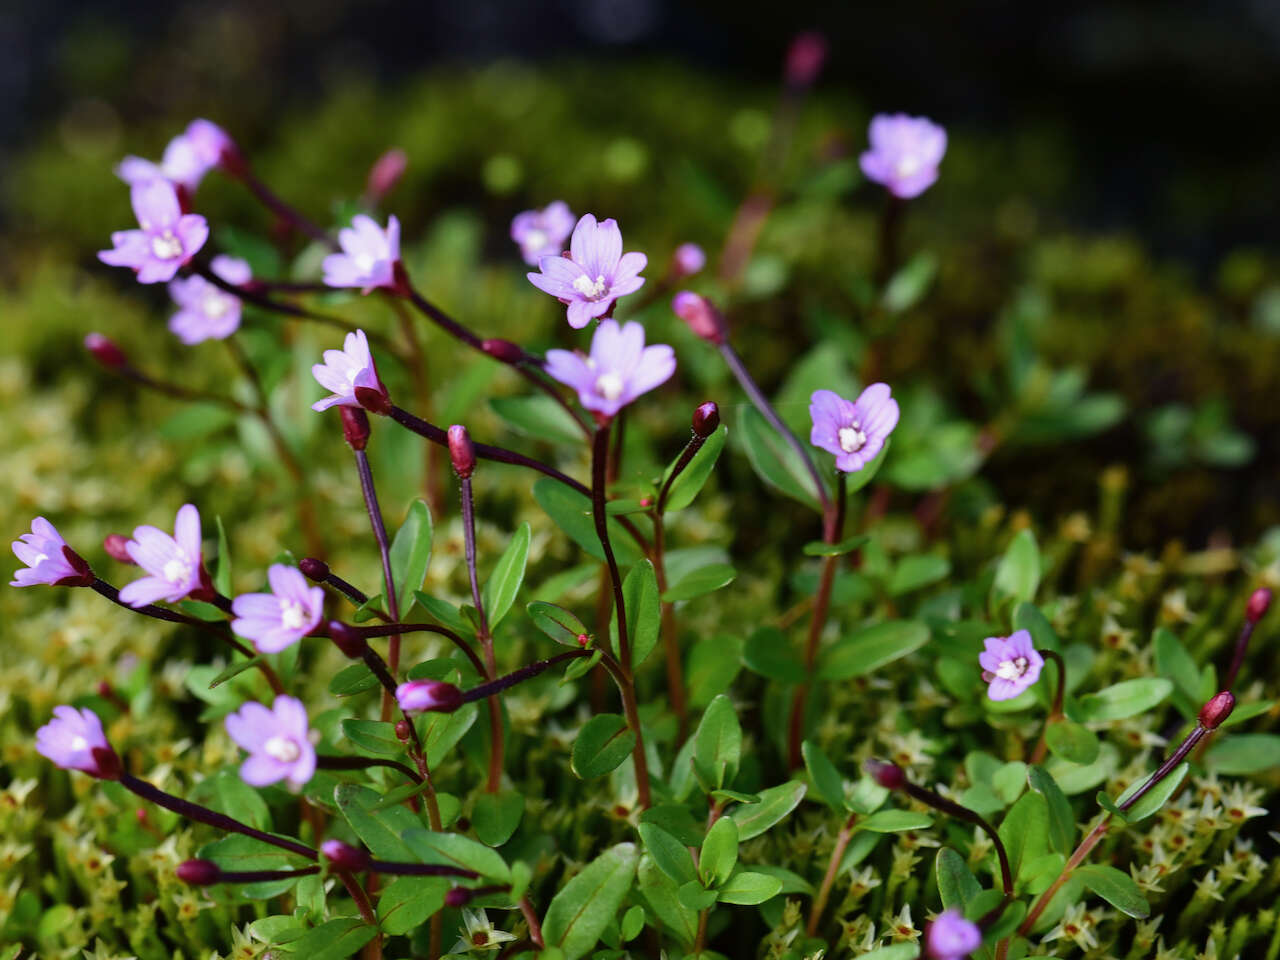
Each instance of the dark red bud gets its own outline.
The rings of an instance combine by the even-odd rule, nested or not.
[[[188,884],[196,886],[206,886],[218,883],[221,877],[221,871],[218,865],[212,861],[200,859],[190,859],[179,864],[176,869],[178,879]]]
[[[1259,588],[1252,593],[1247,604],[1246,619],[1251,623],[1255,624],[1265,616],[1269,608],[1273,594],[1268,588]]]
[[[470,478],[474,471],[476,463],[475,449],[466,426],[454,424],[448,429],[448,446],[453,467],[459,478],[464,479]]]
[[[408,742],[411,732],[411,726],[406,720],[402,719],[395,723],[395,732],[398,739],[403,742]]]
[[[723,344],[727,336],[727,327],[723,317],[711,302],[699,295],[690,291],[681,291],[672,299],[672,309],[690,328],[700,338],[717,345]]]
[[[353,659],[361,659],[368,647],[367,642],[357,628],[337,620],[330,620],[327,625],[328,636],[346,657]]]
[[[1229,717],[1233,710],[1236,702],[1234,695],[1229,691],[1221,691],[1208,700],[1199,713],[1199,723],[1207,730],[1215,730]]]
[[[114,533],[106,536],[103,541],[103,548],[108,555],[119,562],[133,565],[135,562],[129,554],[126,546],[130,539],[124,535]]]
[[[299,564],[299,568],[306,577],[314,582],[323,582],[330,576],[330,567],[323,561],[312,557],[302,558]]]
[[[341,871],[354,872],[362,871],[368,868],[371,859],[367,852],[335,839],[331,839],[323,842],[321,849],[326,859]]]
[[[900,789],[906,782],[906,778],[902,768],[893,763],[886,763],[869,758],[864,764],[864,769],[880,786],[890,789]]]
[[[345,440],[354,451],[361,451],[366,448],[371,430],[368,417],[363,409],[346,405],[339,406]]]
[[[823,65],[827,52],[827,41],[821,33],[814,31],[806,31],[797,35],[792,41],[788,49],[786,61],[785,74],[788,85],[795,88],[804,88],[810,86],[816,79]]]
[[[589,644],[591,639],[590,635],[584,633],[577,635],[576,639],[580,647],[585,647]]]
[[[92,774],[101,779],[110,780],[118,780],[122,771],[122,766],[119,757],[109,745],[105,747],[93,747],[91,751],[97,770]]]
[[[371,202],[377,203],[397,185],[407,168],[407,154],[401,148],[391,148],[380,156],[371,168],[367,180],[366,192]]]
[[[485,339],[482,343],[482,350],[491,357],[508,364],[515,364],[524,361],[527,357],[525,351],[515,343],[502,339]]]
[[[717,403],[709,401],[701,404],[695,409],[692,420],[692,430],[699,437],[705,439],[711,436],[718,428],[720,424],[720,418]]]
[[[464,906],[470,902],[473,898],[473,894],[470,890],[459,887],[453,887],[446,893],[445,902],[446,907],[459,908]]]
[[[390,414],[392,406],[389,394],[384,387],[375,388],[360,386],[356,386],[353,392],[357,401],[363,409],[375,414],[384,416]],[[349,408],[344,405],[341,409],[345,410]]]
[[[125,353],[116,343],[100,333],[92,332],[84,338],[84,346],[102,366],[110,370],[122,370],[128,367],[129,363]]]

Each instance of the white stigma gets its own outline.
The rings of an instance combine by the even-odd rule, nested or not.
[[[282,598],[280,601],[281,623],[284,628],[294,630],[303,628],[307,624],[308,616],[300,603]]]
[[[190,578],[191,570],[191,564],[184,551],[179,550],[176,555],[165,563],[162,569],[163,579],[175,585],[184,583]]]
[[[182,255],[183,249],[181,242],[171,230],[165,230],[164,233],[153,237],[151,243],[153,255],[159,259],[166,260],[174,259]]]
[[[532,230],[525,235],[523,246],[534,251],[540,250],[546,247],[548,242],[547,234],[541,230]]]
[[[293,740],[277,736],[269,738],[263,745],[263,751],[269,756],[283,763],[292,763],[296,761],[301,753],[298,746]]]
[[[593,282],[587,275],[583,274],[576,278],[572,284],[573,288],[587,299],[592,300],[600,298],[605,292],[607,285],[604,276],[599,274]]]
[[[1010,681],[1019,679],[1026,673],[1028,665],[1027,658],[1019,656],[1012,660],[1005,660],[1000,663],[996,672],[996,677]]]
[[[624,382],[618,374],[613,372],[607,372],[598,377],[595,383],[595,392],[607,401],[615,401],[622,395],[624,388]]]
[[[352,258],[359,272],[366,274],[371,273],[377,261],[373,255],[367,252],[363,252]]]
[[[838,438],[841,449],[847,453],[854,453],[861,449],[867,442],[866,434],[856,421],[853,425],[838,429]]]
[[[48,555],[44,553],[40,553],[30,562],[29,567],[34,568],[44,561],[48,559]]]
[[[70,746],[73,751],[82,751],[88,748],[88,742],[84,737],[77,735],[71,741]]]
[[[903,178],[908,178],[918,173],[921,168],[921,164],[918,158],[913,155],[908,155],[899,159],[895,167],[895,171],[898,177]]]
[[[207,318],[216,320],[225,315],[230,307],[229,299],[214,291],[210,291],[204,297],[202,303],[202,311]]]

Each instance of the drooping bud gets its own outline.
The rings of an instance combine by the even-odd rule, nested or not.
[[[1272,599],[1272,592],[1266,588],[1259,588],[1252,593],[1248,601],[1246,612],[1246,620],[1254,624],[1261,620],[1267,613]]]
[[[686,322],[692,331],[701,338],[715,345],[723,344],[727,337],[727,327],[723,317],[715,307],[705,298],[690,291],[681,291],[672,299],[672,308],[676,315]]]
[[[816,79],[824,63],[827,52],[827,42],[824,36],[816,31],[805,31],[794,37],[787,51],[785,74],[787,85],[795,89],[808,88]]]
[[[1198,719],[1201,726],[1210,731],[1217,729],[1229,717],[1233,710],[1236,702],[1235,696],[1229,691],[1221,691],[1208,700],[1201,709]]]
[[[397,686],[396,696],[400,706],[405,712],[424,712],[429,711],[450,713],[458,709],[463,704],[463,695],[461,690],[453,684],[441,681],[429,680],[412,680]]]
[[[97,332],[90,332],[84,339],[84,346],[104,368],[117,371],[129,368],[128,358],[122,349],[112,340]]]
[[[366,194],[368,201],[372,204],[377,204],[398,184],[407,167],[407,155],[403,149],[391,148],[381,155],[371,168],[367,179]]]
[[[119,562],[133,565],[136,563],[129,554],[126,547],[130,538],[121,534],[113,533],[106,536],[103,541],[103,548],[108,555]]]
[[[692,421],[692,430],[699,437],[705,439],[711,436],[718,428],[720,424],[720,418],[717,403],[708,401],[701,404],[695,409]]]
[[[897,764],[884,762],[869,758],[864,764],[864,769],[880,786],[890,789],[900,789],[905,785],[906,781],[905,773]]]
[[[306,577],[314,582],[323,582],[330,576],[330,568],[324,561],[311,557],[306,557],[299,561],[298,567]]]
[[[356,386],[353,390],[354,397],[363,409],[375,414],[384,416],[390,414],[392,406],[389,394],[381,384],[379,388]]]
[[[329,839],[322,843],[321,850],[326,859],[330,861],[339,870],[350,872],[362,871],[368,868],[371,858],[366,852],[336,839]]]
[[[503,363],[514,364],[524,361],[527,356],[524,350],[516,344],[508,340],[493,338],[482,341],[482,351]]]
[[[218,865],[210,860],[198,859],[189,859],[179,864],[176,869],[178,879],[190,885],[197,886],[208,886],[218,883],[221,877],[221,871]]]
[[[368,417],[363,409],[346,405],[339,406],[345,441],[355,451],[363,451],[366,447],[371,430]]]
[[[453,467],[456,473],[460,479],[466,479],[472,476],[476,463],[475,449],[466,426],[454,424],[448,429],[448,446]]]
[[[330,620],[327,625],[327,631],[330,638],[342,653],[350,659],[358,659],[362,658],[369,645],[357,628],[337,620]]]
[[[700,246],[694,243],[685,243],[677,247],[673,254],[672,261],[672,272],[677,279],[687,277],[698,273],[706,266],[706,254]]]
[[[473,893],[469,889],[458,887],[454,887],[447,892],[445,898],[445,906],[456,908],[462,907],[469,903],[473,898]]]

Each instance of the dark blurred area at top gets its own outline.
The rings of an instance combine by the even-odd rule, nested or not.
[[[783,4],[662,0],[558,0],[554,2],[330,0],[111,3],[104,0],[6,0],[0,13],[0,147],[9,152],[57,123],[66,112],[108,102],[123,122],[206,113],[232,125],[245,142],[268,136],[274,119],[353,82],[388,84],[423,70],[504,58],[664,58],[761,85],[776,80],[786,42],[798,29],[820,29],[830,40],[830,55],[819,86],[851,92],[874,110],[904,110],[930,115],[955,130],[995,136],[1012,129],[1045,128],[1061,131],[1073,174],[1062,219],[1089,228],[1135,230],[1157,251],[1210,267],[1227,247],[1268,242],[1280,196],[1280,3],[1271,0],[1147,3],[1098,0],[1068,4],[958,3],[935,0],[882,6]]]

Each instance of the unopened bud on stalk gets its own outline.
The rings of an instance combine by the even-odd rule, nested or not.
[[[447,892],[445,898],[445,905],[454,908],[459,908],[464,906],[470,902],[473,898],[473,893],[469,889],[458,887],[454,887]]]
[[[324,856],[339,870],[350,872],[362,871],[368,868],[371,858],[366,852],[336,839],[330,839],[322,842],[321,849]]]
[[[699,272],[706,266],[706,255],[703,249],[695,243],[685,243],[677,247],[673,254],[672,261],[672,271],[676,278],[688,277]]]
[[[299,569],[309,579],[315,582],[326,581],[330,574],[330,567],[323,561],[310,556],[299,561]]]
[[[1248,601],[1246,612],[1246,619],[1251,623],[1255,624],[1265,616],[1268,611],[1272,597],[1272,592],[1266,588],[1259,588],[1252,593]]]
[[[410,737],[412,727],[406,720],[402,719],[395,723],[395,734],[400,741],[407,743]]]
[[[221,871],[218,865],[212,861],[201,859],[189,859],[179,864],[176,869],[176,874],[179,880],[194,886],[208,886],[218,883],[221,877]]]
[[[327,625],[327,631],[330,638],[342,653],[350,659],[358,659],[362,658],[367,648],[367,641],[360,634],[357,628],[337,620],[331,620]]]
[[[407,154],[401,148],[391,148],[380,156],[371,168],[367,179],[366,196],[371,203],[376,204],[398,184],[407,167]]]
[[[119,562],[129,564],[136,564],[126,549],[129,538],[121,534],[113,533],[106,536],[103,541],[104,551],[111,557]]]
[[[673,312],[688,324],[689,328],[699,337],[716,345],[724,344],[727,336],[727,328],[723,317],[719,312],[706,298],[690,291],[681,291],[675,295],[672,301]]]
[[[1208,700],[1201,709],[1198,719],[1201,726],[1210,731],[1217,729],[1222,723],[1226,721],[1234,709],[1236,698],[1230,691],[1221,691]]]
[[[84,346],[102,366],[110,370],[122,370],[130,366],[127,357],[123,350],[112,340],[97,332],[90,332],[84,339]]]
[[[493,338],[482,340],[482,350],[488,355],[504,363],[513,364],[523,361],[526,357],[524,350],[516,344],[504,339]]]
[[[794,37],[787,51],[785,74],[786,83],[791,87],[803,89],[811,85],[816,79],[824,63],[827,52],[827,42],[824,36],[816,31],[805,31]]]
[[[720,423],[720,418],[717,403],[708,401],[701,404],[695,409],[692,421],[692,430],[699,437],[705,439],[709,437],[717,430]]]
[[[396,692],[397,700],[402,710],[408,713],[425,712],[429,711],[450,713],[458,709],[463,703],[463,692],[454,685],[443,681],[425,680],[412,680],[398,686]]]
[[[339,406],[345,440],[354,451],[362,451],[366,448],[371,429],[368,417],[363,409],[346,405]]]
[[[868,759],[864,764],[864,769],[880,786],[890,789],[900,789],[906,784],[906,778],[904,772],[897,764],[883,762],[872,759]]]
[[[460,480],[472,477],[476,463],[475,450],[468,431],[465,426],[455,424],[448,429],[448,446],[453,467]]]

